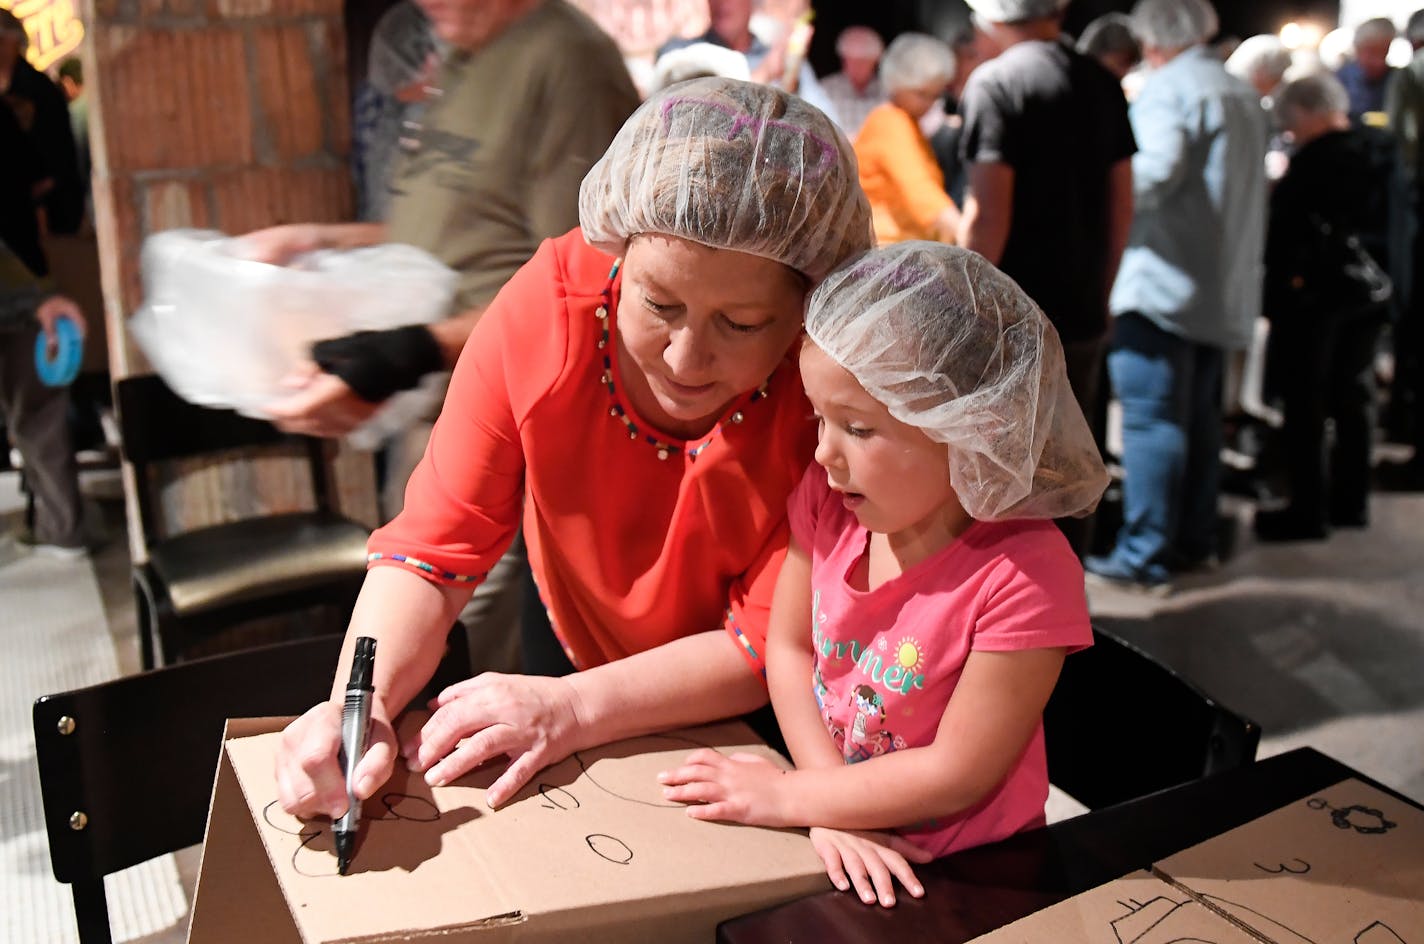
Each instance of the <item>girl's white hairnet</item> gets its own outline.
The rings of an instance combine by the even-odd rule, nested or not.
[[[829,275],[810,297],[806,319],[807,336],[901,421],[919,427],[934,440],[948,444],[949,479],[964,509],[976,519],[1049,518],[1086,514],[1096,506],[1109,478],[1088,426],[1069,386],[1062,349],[1056,330],[1017,284],[976,253],[939,243],[909,240],[869,252]]]
[[[710,76],[679,83],[651,96],[626,122],[606,152],[583,180],[578,204],[584,239],[599,249],[621,256],[630,237],[640,233],[659,233],[685,238],[711,247],[736,250],[778,261],[817,281],[843,260],[873,245],[869,206],[859,184],[852,148],[828,117],[797,97],[766,85]]]

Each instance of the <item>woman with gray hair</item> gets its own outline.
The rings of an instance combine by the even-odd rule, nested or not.
[[[945,190],[945,178],[919,122],[941,98],[955,74],[955,56],[946,42],[922,33],[903,33],[890,44],[881,60],[880,75],[890,100],[870,112],[854,142],[860,181],[870,202],[877,242],[884,244],[910,239],[927,239],[952,243],[959,224],[959,209]]]
[[[1256,511],[1255,530],[1261,540],[1323,539],[1332,527],[1362,527],[1368,523],[1368,496],[1376,395],[1373,362],[1376,342],[1387,315],[1391,283],[1379,266],[1396,271],[1406,261],[1390,242],[1405,206],[1401,171],[1393,139],[1383,130],[1349,125],[1349,94],[1336,78],[1323,70],[1288,82],[1276,96],[1276,115],[1297,149],[1287,171],[1272,191],[1265,258],[1265,310],[1271,324],[1267,369],[1282,398],[1284,458],[1290,500],[1282,507]],[[1325,419],[1333,420],[1335,432],[1330,450],[1325,449]]]
[[[1292,65],[1292,54],[1275,34],[1260,34],[1246,38],[1227,59],[1225,65],[1228,72],[1251,85],[1263,99],[1268,98],[1281,84],[1287,71]]]
[[[1120,81],[1141,62],[1141,43],[1132,32],[1130,19],[1122,13],[1107,13],[1091,21],[1082,33],[1076,47],[1079,52],[1096,60]]]

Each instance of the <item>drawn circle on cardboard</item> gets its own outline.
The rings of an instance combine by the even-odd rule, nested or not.
[[[656,782],[656,774],[681,763],[687,752],[710,745],[676,735],[650,735],[577,753],[574,756],[588,782],[610,795],[631,802],[654,807],[683,809],[687,804],[668,800],[662,796],[662,787]]]

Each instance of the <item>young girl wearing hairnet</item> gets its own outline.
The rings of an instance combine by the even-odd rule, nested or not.
[[[789,501],[792,540],[776,589],[767,649],[768,677],[775,713],[798,769],[787,773],[755,757],[700,751],[661,777],[668,798],[695,803],[690,816],[780,827],[813,827],[812,837],[836,886],[893,905],[892,874],[916,897],[924,893],[908,865],[1042,824],[1048,786],[1041,717],[1066,653],[1092,644],[1081,565],[1051,518],[1090,512],[1107,483],[1107,472],[1068,385],[1060,342],[1043,314],[1015,283],[975,253],[934,243],[908,242],[870,252],[829,276],[810,298],[799,369],[821,427],[815,460]],[[888,838],[838,830],[893,830]]]
[[[480,674],[439,694],[430,720],[400,747],[406,764],[439,786],[502,754],[510,763],[484,796],[501,806],[539,769],[583,748],[622,738],[745,714],[767,703],[762,656],[775,580],[787,545],[786,501],[814,453],[814,428],[793,357],[807,294],[829,271],[871,245],[870,216],[849,145],[823,113],[781,90],[713,77],[678,84],[651,98],[632,115],[581,185],[579,230],[545,242],[493,300],[463,350],[427,451],[409,482],[402,514],[371,536],[369,571],[348,630],[345,664],[358,635],[378,637],[371,746],[356,769],[355,794],[367,798],[390,776],[398,754],[391,720],[432,676],[457,613],[522,524],[538,595],[524,611],[526,675]],[[332,697],[287,727],[277,759],[278,796],[289,813],[340,815],[348,805],[338,755],[343,669]]]

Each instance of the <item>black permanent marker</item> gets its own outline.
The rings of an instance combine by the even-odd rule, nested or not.
[[[349,867],[358,831],[361,805],[354,792],[355,770],[366,749],[370,725],[371,703],[374,691],[372,680],[376,642],[374,638],[362,636],[357,638],[345,700],[342,721],[341,761],[344,769],[348,803],[347,811],[335,822],[334,833],[339,873],[345,876]]]

